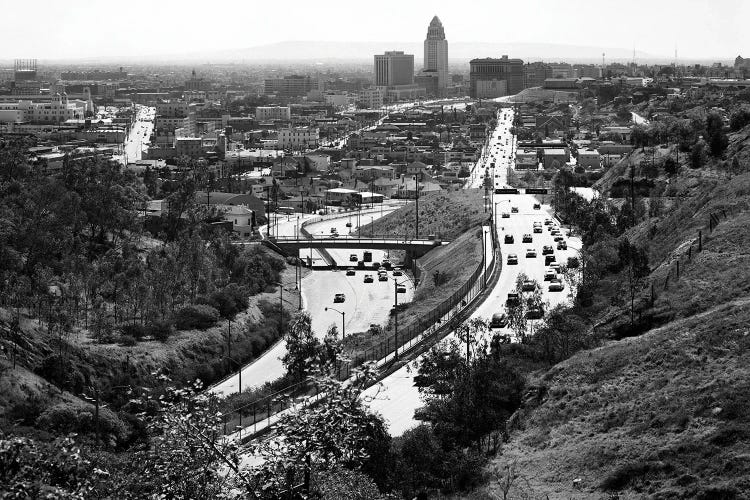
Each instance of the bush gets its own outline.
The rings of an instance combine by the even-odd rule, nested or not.
[[[244,288],[232,283],[220,290],[214,292],[208,296],[202,296],[197,299],[196,303],[210,306],[217,309],[222,318],[227,319],[232,319],[240,312],[246,309],[248,305],[248,292]]]
[[[567,267],[573,269],[574,269],[578,268],[580,264],[579,261],[578,257],[572,256],[573,257],[568,257],[567,263]]]
[[[96,429],[96,416],[95,406],[88,404],[81,404],[65,402],[53,406],[44,411],[36,420],[37,427],[48,431],[63,434],[73,433],[84,434],[93,434]],[[117,441],[122,441],[126,439],[128,434],[128,429],[115,413],[108,409],[100,407],[99,412],[99,430],[102,437],[108,437]]]
[[[203,304],[195,304],[184,307],[178,311],[175,317],[175,325],[178,330],[198,329],[203,330],[215,325],[218,321],[220,316],[218,311],[213,307]]]
[[[136,338],[131,335],[121,335],[120,338],[120,343],[122,346],[131,347],[137,345],[138,341]]]
[[[62,389],[75,393],[82,393],[86,384],[86,379],[79,369],[67,358],[62,358],[56,354],[45,357],[41,364],[35,369],[35,373]]]
[[[149,334],[148,327],[138,324],[126,324],[119,327],[121,338],[122,343],[122,338],[127,336],[132,337],[137,340],[141,340]]]
[[[173,323],[168,320],[158,320],[153,322],[148,325],[149,334],[156,340],[164,342],[174,333],[175,329]]]

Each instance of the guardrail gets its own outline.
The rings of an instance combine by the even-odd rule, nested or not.
[[[376,345],[367,349],[350,360],[339,362],[336,372],[339,380],[346,380],[352,377],[354,370],[365,362],[374,361],[381,365],[389,364],[397,358],[393,355],[397,351],[406,352],[439,333],[443,325],[447,324],[476,298],[487,286],[487,279],[497,262],[498,236],[494,221],[490,229],[492,250],[492,258],[485,264],[484,260],[461,287],[432,310],[417,319],[415,323],[387,337]],[[278,418],[273,417],[288,409],[303,407],[316,403],[323,396],[316,386],[308,381],[303,381],[235,409],[225,417],[225,433],[232,434],[239,432],[240,439],[254,436],[270,428]]]

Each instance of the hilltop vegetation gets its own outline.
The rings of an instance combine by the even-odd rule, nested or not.
[[[750,208],[750,126],[727,133],[725,150],[705,153],[699,165],[683,152],[676,163],[678,144],[652,151],[648,145],[635,151],[607,173],[598,184],[604,195],[620,197],[608,203],[609,222],[602,218],[596,227],[620,227],[615,233],[604,231],[588,241],[584,229],[586,280],[570,312],[588,318],[587,334],[594,348],[580,352],[550,368],[528,371],[525,401],[508,426],[511,438],[494,464],[500,471],[515,470],[512,494],[573,498],[746,498],[750,492],[750,474],[746,452],[750,438],[750,399],[746,398],[749,360],[750,288],[748,284]],[[579,200],[567,199],[567,217],[587,228],[593,208]],[[630,254],[646,265],[639,273],[635,260],[618,270],[614,263]],[[611,238],[619,233],[619,242],[627,240],[633,249],[626,252]]]

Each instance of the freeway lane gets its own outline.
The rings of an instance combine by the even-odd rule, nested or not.
[[[534,210],[534,204],[538,202],[533,195],[518,195],[494,195],[492,199],[503,261],[500,276],[495,286],[482,303],[472,314],[472,318],[490,319],[495,312],[503,312],[507,294],[514,289],[517,275],[522,272],[542,285],[543,300],[548,302],[548,308],[569,301],[569,291],[567,287],[563,292],[548,292],[548,283],[543,280],[546,268],[542,252],[543,245],[553,245],[557,262],[566,263],[568,256],[576,255],[582,244],[577,238],[564,237],[568,246],[568,250],[557,250],[552,236],[543,224],[543,233],[533,233],[533,222],[544,223],[545,219],[551,218],[551,207],[544,205]],[[408,429],[417,425],[418,421],[414,420],[414,411],[423,404],[413,381],[417,359],[414,363],[403,367],[384,379],[382,383],[365,391],[364,398],[372,410],[381,414],[385,420],[392,436],[398,436]],[[494,160],[496,168],[489,168],[487,174],[492,176],[496,187],[507,187],[507,170],[512,164],[513,153],[510,148],[513,142],[509,129],[512,122],[512,110],[501,110],[498,117],[498,127],[493,133],[490,146],[490,156],[485,160],[488,167]],[[507,265],[507,256],[510,252],[518,255],[518,265]],[[514,244],[503,244],[505,233],[514,236]],[[538,255],[534,258],[526,258],[527,248],[534,248]],[[532,243],[522,243],[522,236],[527,233],[532,235]],[[478,181],[472,179],[470,185],[481,184],[481,175],[477,175]],[[496,333],[510,334],[509,328],[495,330]],[[477,171],[484,174],[484,165],[478,165]],[[518,213],[511,213],[511,207],[518,207]],[[456,339],[455,334],[450,334],[446,339]],[[504,218],[500,215],[506,211],[510,217]],[[538,319],[529,324],[539,323]]]

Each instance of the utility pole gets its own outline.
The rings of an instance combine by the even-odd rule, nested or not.
[[[415,177],[416,182],[415,183],[416,189],[415,187],[416,197],[416,238],[414,239],[419,239],[419,187],[419,183],[421,176],[421,172],[418,172]]]

